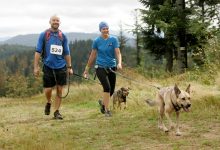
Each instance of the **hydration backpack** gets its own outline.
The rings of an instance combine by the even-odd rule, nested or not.
[[[41,55],[42,59],[43,60],[45,56],[46,44],[49,40],[51,35],[51,31],[52,33],[51,29],[47,29],[45,32],[44,38],[42,51]],[[58,37],[61,41],[63,45],[63,34],[61,30],[58,30]]]

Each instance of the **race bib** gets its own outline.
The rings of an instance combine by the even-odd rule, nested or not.
[[[51,45],[50,49],[50,53],[53,54],[58,55],[62,55],[63,51],[63,47],[58,45]]]

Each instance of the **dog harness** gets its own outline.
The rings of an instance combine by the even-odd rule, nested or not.
[[[177,112],[182,108],[177,104],[176,106],[173,102],[171,98],[171,102],[176,112]]]
[[[171,102],[176,112],[177,112],[182,108],[177,104],[175,105],[172,100],[171,98]],[[170,98],[172,93],[172,91],[170,94]]]

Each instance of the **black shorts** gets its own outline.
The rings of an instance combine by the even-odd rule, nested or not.
[[[52,69],[45,65],[43,67],[43,87],[47,88],[52,87],[54,87],[56,85],[62,85],[60,86],[66,85],[67,79],[66,80],[67,76],[67,70],[66,66],[62,68],[58,69]]]
[[[107,68],[102,68],[98,67],[96,70],[96,72],[97,76],[101,83],[103,88],[103,92],[109,92],[110,94],[110,96],[114,93],[116,80],[116,74],[109,69]],[[114,67],[110,68],[114,71],[116,71],[116,67]]]

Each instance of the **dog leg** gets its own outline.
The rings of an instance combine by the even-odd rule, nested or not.
[[[124,103],[124,109],[128,108],[127,107],[127,103],[125,101]]]
[[[165,115],[169,123],[169,127],[170,125],[171,127],[172,121],[170,118],[170,113],[166,111],[165,110]],[[163,130],[166,132],[170,131],[169,130],[169,128],[168,130],[164,124],[163,125]]]
[[[166,132],[168,132],[168,130],[163,122],[164,114],[164,107],[162,104],[159,108],[159,115],[160,113],[159,117],[158,128]]]
[[[115,111],[115,107],[116,103],[115,100],[113,100],[113,108]]]
[[[163,111],[162,113],[159,107],[159,114],[158,123],[158,127],[159,129],[163,129],[162,125],[163,115],[164,117]]]
[[[169,129],[171,130],[175,128],[175,124],[173,122],[170,117],[169,118]],[[168,112],[169,115],[167,115],[170,116],[170,112],[169,114]]]
[[[164,114],[161,114],[159,115],[158,128],[165,131],[165,128],[167,132],[168,130],[168,128],[167,130],[163,122]]]
[[[158,124],[158,128],[162,130],[164,130],[165,125],[164,125],[163,121],[164,115],[164,107],[163,98],[159,95],[157,95],[156,98],[157,103],[159,104],[158,107],[159,115]]]
[[[174,128],[174,124],[171,119],[170,117],[170,113],[172,112],[169,111],[165,111],[166,118],[168,119],[169,125],[169,129],[173,129]]]
[[[118,104],[117,108],[120,108],[121,111],[121,105],[120,100],[118,100]]]
[[[177,127],[176,132],[176,136],[181,136],[181,133],[179,129],[179,112],[176,112],[176,117],[177,125],[176,129]]]

